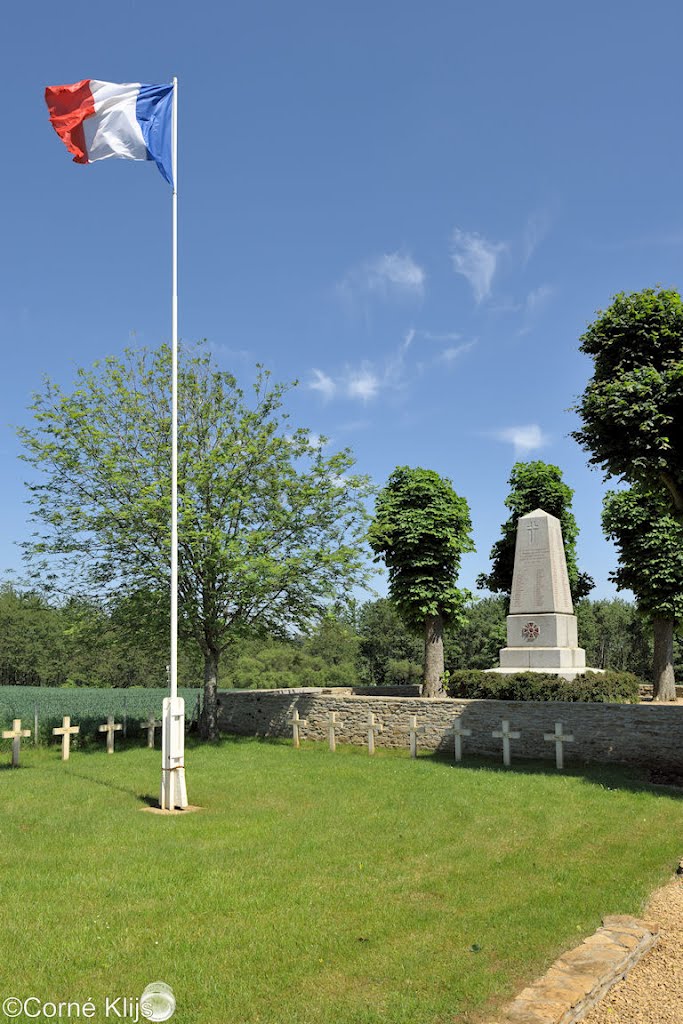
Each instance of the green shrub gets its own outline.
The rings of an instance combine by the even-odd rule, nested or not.
[[[422,667],[407,659],[389,659],[388,661],[383,685],[388,686],[412,685],[422,683]]]
[[[448,696],[472,699],[489,699],[527,701],[573,701],[604,703],[637,703],[639,699],[639,687],[642,681],[636,676],[627,672],[607,671],[603,673],[587,672],[570,681],[555,675],[526,672],[507,674],[474,670],[459,670],[451,673],[446,685]]]

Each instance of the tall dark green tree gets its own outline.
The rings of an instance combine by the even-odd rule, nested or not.
[[[654,635],[653,680],[655,700],[675,700],[674,653],[674,629],[683,619],[683,524],[673,511],[670,498],[662,489],[652,492],[637,484],[628,489],[605,495],[602,521],[605,532],[616,544],[619,554],[619,566],[611,576],[620,589],[630,589],[635,594],[639,608],[651,621]]]
[[[471,534],[471,523],[468,502],[454,491],[451,481],[430,470],[403,466],[395,469],[377,499],[374,520],[367,535],[377,560],[383,559],[388,569],[390,594],[399,612],[410,627],[424,633],[424,695],[432,697],[442,692],[444,668],[443,631],[445,625],[461,620],[467,593],[456,586],[462,553],[474,550]]]
[[[258,622],[265,630],[306,630],[331,602],[368,578],[361,542],[367,528],[368,480],[353,473],[354,460],[348,449],[327,455],[306,429],[292,429],[282,408],[289,387],[270,383],[269,374],[259,369],[250,402],[231,374],[218,370],[206,351],[182,351],[179,372],[179,605],[181,634],[197,643],[204,661],[203,735],[217,737],[217,684],[220,659],[242,633]],[[79,372],[71,392],[48,380],[33,402],[34,424],[21,430],[25,458],[37,473],[28,491],[38,535],[26,548],[36,574],[62,587],[72,578],[79,594],[87,587],[95,594],[170,593],[170,350],[164,346],[155,351],[127,351],[123,360],[111,358]],[[161,601],[149,627],[160,629],[168,605]]]
[[[594,581],[589,575],[579,570],[577,562],[576,543],[579,531],[572,509],[573,490],[564,482],[559,467],[541,461],[515,462],[509,478],[510,491],[505,501],[506,507],[510,509],[510,515],[501,527],[501,537],[494,544],[490,554],[491,572],[477,576],[477,585],[494,593],[504,594],[508,599],[511,591],[518,518],[539,508],[559,519],[561,526],[572,598],[575,602],[586,596],[594,586]]]
[[[581,351],[593,357],[594,371],[577,406],[583,426],[572,435],[589,454],[589,462],[602,468],[606,475],[640,483],[649,490],[665,488],[677,514],[683,514],[683,303],[678,291],[646,289],[638,293],[616,295],[608,309],[600,313],[581,338]]]
[[[633,502],[654,502],[660,510],[659,497],[668,502],[670,512],[679,523],[683,522],[683,301],[675,289],[648,289],[630,294],[618,293],[607,310],[600,311],[581,338],[581,350],[593,358],[594,371],[577,405],[583,426],[572,435],[589,454],[590,463],[602,468],[606,477],[620,478],[634,486]],[[669,644],[662,632],[656,638],[653,670],[655,695],[671,691],[671,674],[666,666]],[[619,571],[623,575],[628,564],[633,570],[631,589],[637,594],[649,594],[652,582],[652,566],[643,565],[642,580],[637,580],[638,567],[628,554]],[[659,629],[669,631],[670,615],[658,616]],[[630,536],[624,551],[633,550],[635,539]],[[670,572],[674,578],[678,572],[674,563]],[[615,530],[623,524],[613,521]],[[642,542],[647,543],[647,530]],[[611,516],[608,512],[607,529]]]

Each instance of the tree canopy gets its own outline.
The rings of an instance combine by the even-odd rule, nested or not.
[[[353,474],[354,459],[348,449],[325,455],[325,440],[315,441],[307,429],[291,429],[283,404],[289,385],[271,384],[269,374],[259,367],[250,403],[233,375],[219,370],[205,350],[182,350],[179,369],[179,614],[181,635],[194,639],[204,657],[204,735],[217,736],[216,693],[219,659],[240,633],[256,622],[271,631],[303,629],[323,613],[328,603],[367,579],[369,571],[361,550],[368,517],[364,502],[371,490],[367,478]],[[146,606],[156,626],[167,620],[170,579],[170,349],[164,345],[155,351],[127,351],[122,359],[111,358],[77,372],[76,385],[70,393],[48,378],[33,402],[34,424],[20,430],[25,459],[38,473],[28,490],[37,533],[26,548],[36,575],[63,588],[69,580],[97,594],[145,591],[159,598]]]
[[[489,574],[480,574],[477,579],[477,586],[508,596],[511,592],[518,518],[540,508],[559,519],[561,526],[572,598],[575,602],[587,595],[594,586],[594,580],[587,574],[579,571],[577,562],[576,543],[579,531],[572,509],[573,490],[563,481],[561,470],[557,466],[540,461],[514,463],[509,479],[510,491],[504,503],[511,513],[501,527],[501,538],[493,545],[490,555],[492,564]]]
[[[572,435],[589,453],[589,462],[604,469],[605,475],[620,478],[634,486],[630,497],[610,500],[606,508],[605,528],[623,539],[621,564],[617,576],[624,581],[628,575],[634,593],[642,595],[641,606],[647,612],[653,581],[678,572],[675,558],[669,570],[655,568],[646,555],[641,562],[635,554],[637,542],[624,517],[627,502],[635,514],[637,507],[656,512],[654,524],[659,523],[665,536],[672,526],[659,518],[666,505],[677,520],[683,523],[683,303],[679,293],[671,289],[647,289],[632,294],[618,293],[607,310],[600,312],[581,338],[581,350],[593,358],[594,371],[577,406],[583,426]],[[653,673],[655,697],[665,698],[673,693],[673,646],[674,614],[663,616],[654,610],[658,599],[649,610],[655,632]],[[649,545],[651,536],[646,514],[638,519],[642,533],[641,544]]]
[[[368,536],[376,561],[383,559],[388,569],[390,594],[399,612],[411,628],[425,630],[425,665],[424,692],[430,697],[441,691],[444,668],[443,651],[443,626],[462,617],[463,607],[468,594],[456,586],[462,554],[474,550],[471,534],[471,523],[468,502],[454,491],[451,481],[430,470],[402,466],[395,469],[377,499],[374,518]]]
[[[581,351],[593,358],[594,372],[577,406],[583,426],[572,435],[589,454],[589,462],[603,468],[606,474],[653,487],[665,486],[677,511],[683,513],[683,303],[678,291],[646,289],[632,294],[618,293],[607,310],[601,312],[581,337]]]

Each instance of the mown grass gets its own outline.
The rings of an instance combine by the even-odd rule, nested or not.
[[[141,748],[114,754],[77,752],[63,765],[56,750],[24,749],[22,769],[0,769],[0,1002],[8,996],[103,1002],[106,995],[138,996],[150,981],[161,979],[173,986],[179,1006],[173,1021],[236,1024],[442,1024],[478,1020],[597,926],[604,913],[639,912],[648,893],[670,873],[683,848],[683,803],[673,790],[649,788],[638,773],[606,768],[562,775],[527,764],[508,771],[481,763],[459,768],[427,755],[413,762],[401,752],[381,751],[372,760],[361,750],[342,746],[334,756],[322,745],[226,740],[215,746],[195,746],[187,752],[189,795],[202,813],[167,818],[140,811],[157,791],[160,755]]]

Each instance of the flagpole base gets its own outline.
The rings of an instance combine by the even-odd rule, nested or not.
[[[162,769],[162,775],[160,793],[160,806],[162,810],[174,810],[178,809],[185,810],[188,806],[188,802],[184,767],[178,767],[174,769]]]
[[[164,698],[162,721],[162,771],[160,793],[160,809],[168,811],[188,808],[188,802],[185,775],[184,756],[185,707],[183,698]]]

